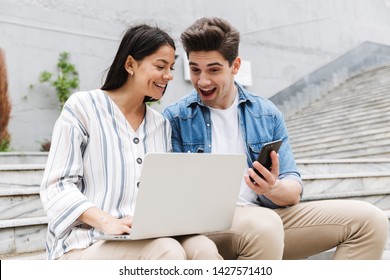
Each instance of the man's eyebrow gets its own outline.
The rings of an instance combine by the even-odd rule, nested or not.
[[[214,63],[207,64],[208,67],[213,66],[222,66],[224,65],[218,62],[214,62]]]
[[[207,64],[207,67],[216,66],[222,66],[224,65],[218,62],[214,62],[212,63]],[[189,62],[189,65],[198,66],[198,64],[194,62]]]

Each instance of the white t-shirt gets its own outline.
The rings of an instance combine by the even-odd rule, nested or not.
[[[246,154],[245,142],[240,127],[238,113],[238,94],[231,107],[223,110],[209,107],[211,115],[212,129],[212,153],[222,154],[220,153],[228,154],[237,153]],[[242,179],[239,197],[237,204],[255,204],[257,199],[257,194],[252,191],[247,185],[243,179]]]

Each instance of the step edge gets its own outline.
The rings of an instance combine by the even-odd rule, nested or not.
[[[40,190],[40,186],[38,185],[25,185],[27,186],[17,185],[16,187],[11,185],[8,185],[8,188],[7,186],[3,187],[0,187],[0,197],[14,196],[23,195],[39,195]]]
[[[390,177],[390,172],[368,172],[364,173],[358,172],[360,173],[344,173],[324,174],[305,174],[301,175],[302,180],[320,180],[339,179],[362,178],[367,178],[386,177]]]
[[[3,228],[9,228],[26,226],[37,225],[47,224],[49,222],[49,218],[46,216],[41,216],[39,217],[21,218],[2,220],[0,220],[0,229]]]
[[[47,164],[0,164],[0,172],[3,171],[19,171],[32,170],[30,171],[39,170],[44,170],[46,165]]]
[[[365,197],[383,195],[390,195],[390,190],[363,190],[361,191],[339,192],[324,193],[310,194],[306,195],[304,194],[302,198],[302,202],[306,201],[319,200],[335,199],[348,198],[352,198]],[[390,214],[390,209],[389,211],[389,216]]]
[[[390,159],[388,158],[351,158],[347,159],[296,159],[296,164],[338,164],[363,163],[390,163]]]
[[[47,255],[46,250],[41,250],[37,251],[24,253],[17,253],[1,254],[0,256],[0,260],[47,260]]]

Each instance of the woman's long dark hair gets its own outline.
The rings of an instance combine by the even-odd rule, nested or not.
[[[125,63],[129,54],[137,61],[141,61],[141,60],[157,51],[162,45],[171,45],[176,51],[174,40],[164,31],[157,27],[152,27],[146,24],[142,24],[130,28],[125,32],[115,57],[110,67],[105,81],[101,89],[104,90],[112,90],[120,88],[126,81],[129,74],[125,68]],[[151,97],[145,97],[145,102],[154,101]]]

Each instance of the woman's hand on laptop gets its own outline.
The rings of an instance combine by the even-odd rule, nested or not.
[[[100,209],[96,207],[91,207],[79,216],[79,220],[95,228],[104,233],[109,234],[123,234],[130,233],[131,230],[133,217],[132,216],[128,216],[119,219]]]
[[[108,214],[103,216],[100,219],[100,223],[99,230],[107,234],[129,234],[131,231],[132,221],[132,217],[129,216],[119,219]]]

